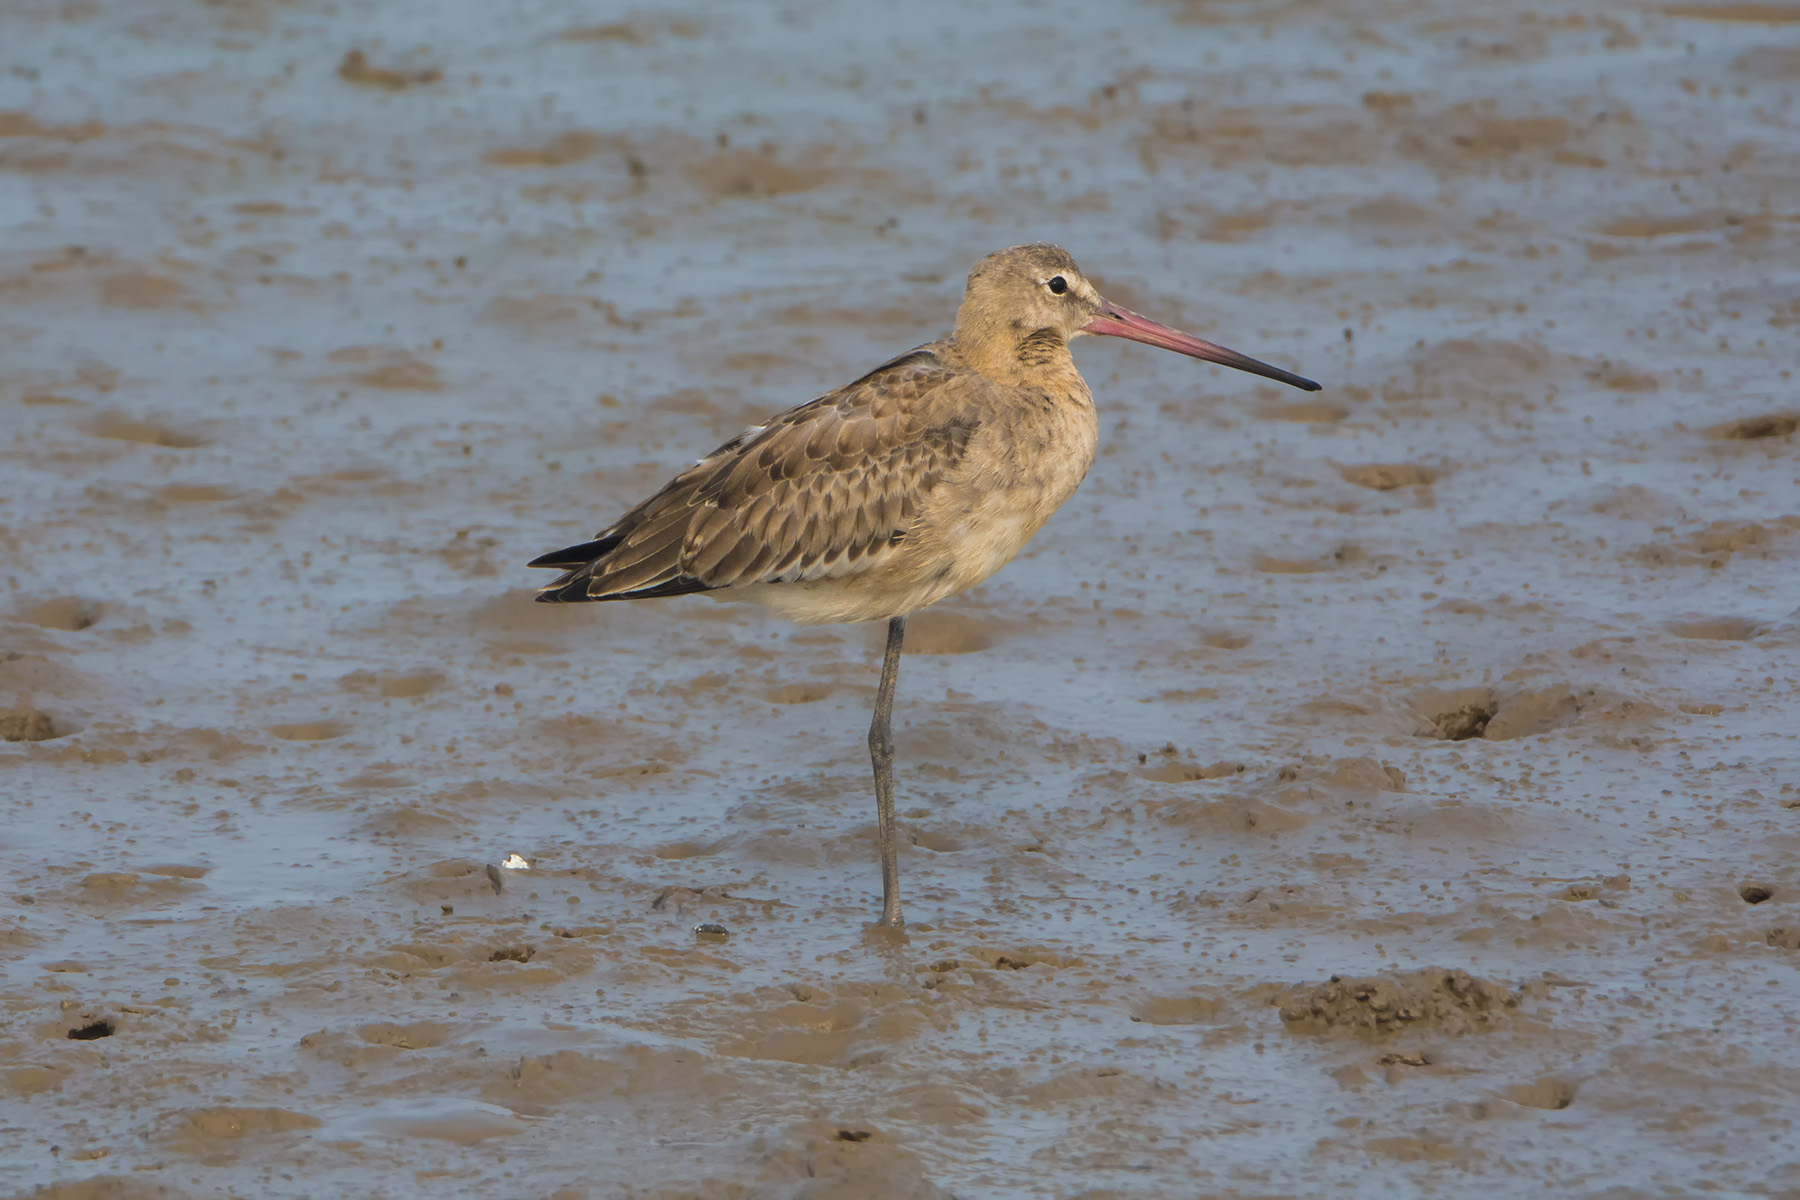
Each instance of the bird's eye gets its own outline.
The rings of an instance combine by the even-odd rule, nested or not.
[[[1068,284],[1065,278],[1061,275],[1057,275],[1048,280],[1046,285],[1053,294],[1061,295],[1068,291]]]

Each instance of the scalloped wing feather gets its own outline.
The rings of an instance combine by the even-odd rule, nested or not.
[[[922,347],[877,368],[854,383],[792,409],[720,446],[588,543],[537,560],[566,570],[539,598],[600,600],[678,594],[753,584],[841,578],[872,570],[891,558],[911,529],[924,499],[960,462],[979,423],[976,396],[955,394],[985,382],[943,364],[930,347]],[[589,545],[601,551],[588,562],[570,561]]]

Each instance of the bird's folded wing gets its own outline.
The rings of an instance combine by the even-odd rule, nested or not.
[[[549,591],[585,580],[587,599],[700,591],[745,584],[818,580],[855,574],[874,568],[904,542],[926,497],[961,459],[976,427],[975,405],[955,403],[945,390],[972,377],[947,368],[926,348],[898,358],[845,387],[749,430],[695,464],[588,544],[596,556],[582,565],[549,555],[541,562],[570,569]]]

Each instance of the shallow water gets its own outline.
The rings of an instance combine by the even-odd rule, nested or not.
[[[1473,3],[908,5],[904,14],[802,3],[602,13],[578,4],[26,3],[0,16],[0,553],[1,850],[11,877],[0,925],[0,1149],[13,1195],[923,1196],[1432,1195],[1526,1191],[1548,1178],[1566,1195],[1784,1194],[1800,1186],[1790,1127],[1800,1085],[1797,668],[1800,7],[1582,5],[1517,13]],[[584,608],[531,605],[526,558],[584,536],[736,430],[942,331],[976,256],[1037,237],[1065,244],[1114,300],[1325,382],[1314,397],[1120,342],[1078,347],[1102,409],[1103,453],[1082,489],[1021,558],[984,587],[914,619],[896,716],[910,939],[865,939],[879,893],[864,741],[880,631],[796,628],[706,599]]]

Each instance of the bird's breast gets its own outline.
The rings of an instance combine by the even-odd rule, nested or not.
[[[1026,392],[984,426],[982,444],[971,448],[973,465],[980,476],[976,482],[990,490],[1015,493],[1015,502],[1049,506],[1046,517],[1075,491],[1094,460],[1098,438],[1097,416],[1085,384],[1076,389]]]
[[[1077,394],[1024,393],[1015,404],[985,420],[959,470],[928,517],[939,552],[952,562],[953,591],[972,586],[999,570],[1019,552],[1079,486],[1095,457],[1098,435],[1097,418],[1084,386]]]

